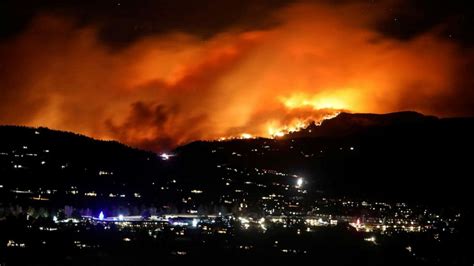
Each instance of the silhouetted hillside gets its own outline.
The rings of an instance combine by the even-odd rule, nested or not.
[[[319,126],[313,123],[305,129],[286,135],[285,138],[289,139],[293,138],[310,137],[336,137],[349,136],[355,134],[362,133],[375,128],[388,127],[405,127],[411,125],[423,125],[426,123],[435,122],[438,118],[431,116],[426,116],[420,113],[407,111],[408,112],[400,112],[385,114],[362,114],[358,113],[354,114],[346,113],[341,113],[333,119],[324,120]]]
[[[278,140],[270,139],[236,140],[224,142],[196,142],[176,149],[182,159],[187,158],[187,163],[201,169],[214,164],[231,165],[237,168],[258,168],[271,169],[306,176],[310,182],[314,191],[322,191],[326,193],[359,197],[371,197],[385,199],[404,199],[422,202],[434,202],[444,204],[467,204],[471,200],[470,183],[472,168],[472,158],[471,154],[474,149],[474,118],[451,118],[441,119],[412,112],[402,112],[384,115],[366,114],[351,114],[343,113],[333,119],[325,121],[321,126],[311,125],[306,129]]]
[[[33,185],[38,186],[50,185],[61,186],[75,183],[93,186],[115,186],[121,183],[132,183],[141,182],[145,179],[149,179],[160,166],[155,154],[132,148],[114,141],[101,141],[77,134],[52,130],[45,128],[33,128],[14,126],[0,126],[0,173],[2,184]]]
[[[311,125],[306,129],[280,139],[260,139],[220,141],[198,141],[177,148],[170,160],[164,160],[155,154],[131,148],[116,142],[94,140],[83,136],[40,128],[13,127],[9,126],[0,127],[0,184],[23,186],[81,187],[81,191],[103,191],[103,195],[118,195],[132,189],[161,201],[180,201],[188,196],[191,190],[204,190],[200,201],[225,201],[217,195],[226,191],[240,191],[245,188],[249,195],[262,189],[241,185],[246,182],[268,186],[276,182],[293,182],[294,176],[304,176],[310,196],[329,195],[347,195],[352,197],[439,203],[443,204],[466,205],[471,200],[470,183],[472,168],[472,152],[474,148],[474,118],[451,118],[441,119],[412,112],[401,112],[383,115],[343,113],[333,119],[325,121],[321,126]]]

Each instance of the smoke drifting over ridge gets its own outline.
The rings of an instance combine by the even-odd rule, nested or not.
[[[0,123],[48,127],[77,132],[103,139],[116,139],[133,146],[154,150],[167,149],[193,140],[237,136],[244,133],[260,136],[269,136],[312,120],[318,120],[339,110],[358,112],[388,112],[408,109],[442,116],[474,114],[473,80],[469,72],[473,63],[472,48],[439,36],[445,29],[442,23],[406,39],[393,38],[377,30],[375,26],[385,15],[382,8],[368,10],[366,5],[348,1],[336,5],[303,1],[276,8],[267,14],[265,27],[253,27],[231,25],[205,38],[196,34],[177,30],[143,36],[118,49],[112,48],[101,39],[101,29],[99,23],[78,26],[75,18],[66,17],[59,12],[43,12],[34,17],[22,32],[0,43]]]

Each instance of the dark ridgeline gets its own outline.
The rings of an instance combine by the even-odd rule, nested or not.
[[[177,148],[171,160],[163,161],[158,154],[138,150],[113,141],[100,141],[76,134],[45,129],[10,126],[0,126],[0,165],[1,182],[5,185],[45,186],[49,185],[65,187],[77,185],[97,190],[125,187],[130,190],[151,190],[150,183],[165,184],[171,178],[176,178],[190,186],[198,185],[212,191],[221,190],[220,173],[215,165],[247,169],[255,168],[270,169],[304,176],[313,189],[331,194],[365,198],[377,198],[387,200],[410,200],[427,203],[450,204],[467,207],[471,201],[470,180],[472,169],[472,153],[474,149],[474,118],[446,118],[442,119],[413,112],[401,112],[382,115],[370,114],[352,114],[342,113],[334,119],[324,121],[321,126],[311,125],[306,129],[288,135],[280,139],[265,139],[195,142]],[[16,157],[15,153],[31,153],[35,156]],[[21,164],[21,169],[14,168],[14,164]]]
[[[280,139],[235,140],[223,142],[196,142],[178,148],[177,153],[184,163],[191,165],[188,175],[196,174],[195,170],[216,163],[229,164],[249,168],[256,167],[280,170],[308,177],[315,189],[338,195],[349,195],[355,197],[371,197],[389,200],[409,200],[440,204],[453,204],[468,207],[471,201],[470,182],[472,170],[472,153],[474,149],[474,118],[446,118],[442,119],[413,112],[401,112],[382,115],[372,114],[354,114],[342,113],[335,118],[324,121],[319,127],[313,124],[303,130],[288,135]],[[248,155],[237,157],[221,151],[231,151]],[[257,148],[259,152],[248,152]],[[218,151],[212,154],[212,150]]]
[[[288,139],[295,138],[300,138],[309,137],[313,138],[318,137],[344,137],[363,133],[377,128],[388,127],[405,127],[408,125],[419,124],[423,125],[428,122],[438,121],[438,118],[433,116],[426,116],[416,112],[407,111],[405,112],[400,112],[384,114],[370,114],[364,113],[358,114],[354,114],[342,112],[335,118],[322,121],[321,125],[311,124],[306,129],[289,134],[284,137]]]
[[[0,152],[4,152],[2,157],[0,154],[0,175],[4,184],[32,185],[36,186],[80,184],[93,187],[116,186],[124,182],[128,184],[139,184],[151,177],[160,169],[160,162],[156,157],[155,153],[139,150],[114,141],[100,141],[78,134],[52,130],[45,128],[33,128],[17,126],[0,126]],[[108,172],[113,172],[113,178],[107,175],[99,175],[99,171]],[[21,169],[11,167],[15,164],[23,165]]]
[[[176,236],[175,231],[158,231],[156,239],[141,231],[132,235],[133,241],[128,244],[123,241],[126,233],[115,228],[104,230],[86,223],[84,232],[77,234],[77,227],[65,225],[61,232],[48,239],[52,248],[30,248],[26,257],[20,249],[5,253],[0,250],[0,262],[22,259],[24,264],[47,265],[54,261],[57,265],[70,264],[80,265],[94,260],[102,265],[153,265],[158,262],[194,262],[205,259],[212,264],[240,265],[251,262],[282,264],[289,263],[305,263],[309,258],[313,263],[340,265],[395,265],[417,263],[427,265],[434,262],[465,263],[472,231],[471,185],[474,118],[448,118],[442,119],[413,112],[401,112],[383,115],[343,113],[332,119],[278,139],[259,139],[219,141],[197,141],[177,148],[168,160],[155,153],[138,150],[113,141],[100,141],[76,134],[45,129],[10,126],[0,126],[0,242],[20,236],[26,239],[42,239],[43,233],[25,234],[23,229],[31,224],[52,224],[48,213],[65,213],[69,205],[83,212],[68,214],[73,217],[82,216],[86,208],[95,211],[102,209],[109,214],[117,215],[116,210],[127,210],[128,214],[150,216],[151,205],[158,214],[186,212],[191,208],[203,214],[226,213],[242,214],[237,203],[226,204],[230,196],[238,200],[245,194],[247,209],[244,215],[262,217],[262,210],[257,208],[263,197],[273,193],[284,195],[284,201],[298,199],[302,205],[309,204],[326,197],[393,202],[399,201],[438,207],[454,207],[463,213],[457,233],[444,238],[442,244],[434,244],[423,233],[416,239],[409,235],[399,234],[388,240],[381,239],[380,245],[368,246],[363,237],[345,224],[297,236],[293,231],[270,224],[266,234],[229,227],[230,233],[222,236],[216,233],[211,236],[198,235],[193,229],[186,233],[186,237]],[[98,243],[108,248],[77,251],[75,246],[68,246],[79,238],[84,243]],[[422,260],[410,255],[402,244],[410,239],[422,248]],[[280,184],[288,184],[293,187],[298,177],[304,177],[306,194],[302,198],[293,188],[285,190]],[[19,216],[33,208],[38,221],[29,222]],[[183,260],[177,257],[184,248],[187,253]],[[39,194],[48,201],[31,200]],[[240,250],[250,244],[252,251]],[[24,212],[15,211],[18,205],[24,208]],[[97,197],[85,196],[90,192],[96,193]],[[297,252],[291,255],[274,251]],[[58,249],[66,255],[58,256]],[[50,194],[46,190],[59,191]]]

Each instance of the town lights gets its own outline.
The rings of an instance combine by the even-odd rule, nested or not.
[[[165,153],[163,153],[159,156],[163,159],[161,160],[168,160],[171,156],[172,155]]]
[[[303,178],[298,178],[296,184],[296,185],[298,188],[302,187],[304,181]]]

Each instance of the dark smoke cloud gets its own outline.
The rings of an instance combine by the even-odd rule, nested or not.
[[[288,0],[273,0],[269,1],[263,0],[202,0],[198,1],[178,0],[103,0],[99,1],[77,0],[62,1],[52,0],[3,0],[0,6],[3,28],[0,28],[0,36],[7,37],[14,35],[24,30],[35,15],[45,13],[74,18],[75,26],[81,27],[93,25],[98,30],[98,38],[112,47],[121,47],[126,46],[144,37],[173,32],[183,32],[204,38],[208,38],[229,28],[235,27],[241,30],[246,30],[270,27],[275,21],[267,20],[270,13],[294,1]]]
[[[376,30],[390,37],[406,40],[430,31],[434,28],[443,25],[444,29],[440,36],[452,39],[461,43],[471,45],[474,40],[474,33],[471,29],[473,24],[474,12],[470,1],[460,0],[456,1],[434,0],[306,0],[299,1],[293,0],[202,0],[198,1],[178,0],[103,0],[99,1],[83,0],[60,1],[56,0],[2,0],[0,4],[0,37],[7,38],[23,32],[35,16],[46,13],[73,18],[77,27],[92,26],[97,27],[99,39],[113,47],[122,47],[130,44],[143,37],[179,31],[201,37],[208,38],[232,28],[243,30],[265,29],[277,25],[278,21],[271,19],[271,14],[277,10],[299,2],[314,4],[323,4],[337,6],[352,4],[357,4],[363,7],[360,12],[367,13],[370,17],[374,13],[382,13],[371,26]]]

